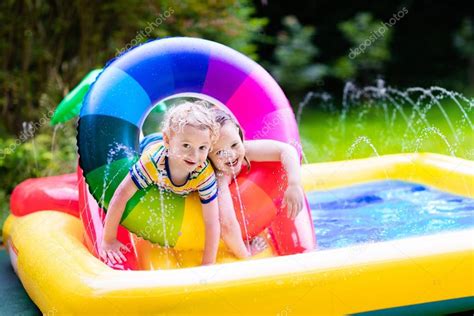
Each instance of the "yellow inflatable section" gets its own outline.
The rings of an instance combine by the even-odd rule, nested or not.
[[[474,229],[377,243],[361,244],[351,247],[280,257],[266,258],[182,269],[163,269],[152,271],[120,271],[112,270],[90,254],[84,245],[82,224],[77,218],[60,212],[44,211],[21,217],[9,216],[4,228],[4,239],[8,245],[13,265],[28,293],[44,314],[139,315],[205,314],[210,315],[242,314],[261,315],[338,315],[362,313],[368,315],[373,311],[379,314],[447,313],[453,310],[474,309]],[[305,190],[309,191],[330,189],[373,180],[395,179],[422,183],[439,189],[474,198],[474,162],[433,154],[400,154],[366,159],[307,165],[303,168]],[[189,265],[199,254],[175,254],[168,256],[162,250],[146,249],[147,245],[143,245],[143,261],[166,267],[166,260],[181,260],[184,267]],[[220,262],[225,262],[229,257],[224,255]]]

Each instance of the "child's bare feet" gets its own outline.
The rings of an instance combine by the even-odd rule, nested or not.
[[[251,256],[253,256],[261,252],[266,249],[268,245],[267,244],[264,238],[263,238],[259,236],[254,237],[249,243],[249,249]]]

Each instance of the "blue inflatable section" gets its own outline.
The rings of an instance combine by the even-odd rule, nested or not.
[[[173,72],[175,80],[175,93],[192,92],[201,93],[206,79],[209,61],[209,52],[204,53],[200,52],[184,51],[186,52],[172,53],[171,57],[172,59]]]
[[[210,57],[210,51],[212,42],[205,41],[197,42],[188,38],[172,38],[174,39],[159,40],[137,47],[113,62],[110,66],[118,68],[122,70],[132,77],[144,90],[153,104],[165,98],[178,93],[189,92],[201,93],[207,76],[208,68]]]
[[[146,92],[152,102],[161,99],[174,93],[175,83],[171,59],[168,54],[157,46],[163,46],[163,44],[158,44],[160,40],[144,45],[143,45],[132,50],[125,55],[113,62],[112,66],[119,68],[126,72],[138,82]]]
[[[137,81],[125,72],[110,65],[99,77],[101,79],[96,81],[87,95],[81,113],[81,117],[89,115],[104,115],[125,120],[140,128],[143,118],[143,113],[147,113],[147,108],[151,106],[151,101],[147,93]]]
[[[164,41],[160,40],[137,47],[114,61],[107,67],[93,86],[84,103],[86,106],[82,109],[81,116],[93,114],[98,115],[107,115],[125,120],[139,127],[153,104],[165,98],[175,94],[187,92],[201,93],[207,76],[212,42],[206,41],[197,42],[193,39],[183,38],[175,38]]]

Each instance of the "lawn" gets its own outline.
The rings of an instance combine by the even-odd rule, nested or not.
[[[406,107],[399,109],[388,106],[385,112],[381,104],[363,104],[349,110],[343,119],[342,110],[333,109],[317,110],[309,106],[303,110],[301,117],[300,132],[306,162],[311,163],[370,157],[381,155],[397,153],[430,152],[454,156],[474,161],[474,134],[472,126],[474,119],[474,109],[464,103],[463,107],[465,115],[454,102],[442,101],[442,106],[449,121],[445,117],[437,105],[432,106],[425,114],[425,121],[416,111],[414,119],[410,119],[412,112],[412,108]]]

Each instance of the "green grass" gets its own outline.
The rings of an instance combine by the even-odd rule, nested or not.
[[[443,107],[451,122],[453,131],[439,108],[434,105],[426,114],[426,120],[429,124],[428,128],[417,113],[411,124],[406,121],[397,109],[395,118],[393,114],[394,108],[388,107],[387,115],[380,105],[364,105],[351,109],[344,121],[340,111],[327,111],[315,110],[310,108],[304,109],[300,125],[300,133],[304,152],[307,162],[320,162],[362,158],[398,153],[428,152],[444,154],[471,160],[474,160],[474,131],[459,108],[454,103],[445,101]],[[464,106],[468,119],[474,123],[474,109],[470,110]],[[411,115],[412,108],[405,107],[403,111],[408,119]]]

